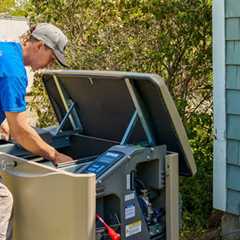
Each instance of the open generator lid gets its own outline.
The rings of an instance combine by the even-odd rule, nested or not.
[[[96,71],[64,70],[53,70],[43,72],[43,81],[48,95],[60,125],[62,131],[77,131],[84,135],[111,140],[121,143],[134,144],[139,144],[144,142],[148,142],[150,146],[162,145],[166,145],[168,151],[178,152],[179,156],[179,167],[180,175],[188,176],[195,174],[196,168],[192,153],[185,130],[172,98],[164,81],[158,75],[126,72]]]

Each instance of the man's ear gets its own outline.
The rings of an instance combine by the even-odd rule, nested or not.
[[[35,42],[34,43],[34,44],[37,49],[42,49],[40,48],[44,47],[44,43],[41,41],[37,41]]]

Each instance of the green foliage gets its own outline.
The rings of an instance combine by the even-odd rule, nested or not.
[[[79,1],[73,0],[29,0],[25,10],[27,15],[32,23],[45,21],[54,23],[66,33],[70,41],[67,51],[67,60],[72,69],[117,70],[157,73],[164,78],[175,101],[189,135],[197,164],[198,172],[195,177],[182,180],[181,187],[184,203],[184,229],[205,227],[208,214],[210,213],[212,204],[211,198],[212,172],[212,141],[211,137],[212,121],[212,90],[211,57],[211,0],[92,0],[83,0]],[[40,120],[41,126],[48,125],[53,119],[49,117],[49,108],[44,105],[47,98],[41,98],[42,92],[39,81],[33,91],[34,101],[31,106],[37,110]]]
[[[56,119],[52,108],[45,90],[43,84],[41,80],[41,75],[42,74],[38,73],[34,75],[33,91],[32,98],[30,103],[29,104],[30,111],[35,111],[39,119],[37,123],[37,127],[47,127],[56,123]]]
[[[26,10],[26,5],[25,1],[19,2],[18,1],[18,5],[15,0],[0,0],[0,14],[2,14],[12,16],[25,16],[27,15]]]
[[[13,8],[15,4],[15,0],[0,0],[0,13],[7,12],[12,8]]]
[[[150,72],[158,73],[165,79],[174,98],[178,105],[184,121],[191,113],[203,108],[208,109],[211,95],[211,8],[209,1],[167,0],[158,1],[154,0],[144,1],[117,0],[107,1],[99,0],[90,1],[60,0],[44,1],[30,0],[27,10],[28,16],[32,22],[48,21],[56,24],[66,32],[70,40],[68,51],[68,61],[73,69],[96,69]]]
[[[185,178],[181,179],[181,188],[183,204],[183,219],[184,223],[183,227],[185,231],[184,232],[186,235],[189,231],[192,235],[192,227],[199,230],[206,228],[208,222],[208,218],[212,210],[212,154],[213,150],[212,127],[212,117],[208,114],[192,114],[190,119],[188,123],[188,134],[190,141],[191,146],[193,151],[198,170],[196,176],[189,178]]]

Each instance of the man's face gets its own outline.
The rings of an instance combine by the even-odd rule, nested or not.
[[[54,56],[53,50],[44,45],[41,41],[38,41],[30,43],[31,45],[30,47],[29,45],[30,60],[29,64],[32,68],[34,71],[47,67],[53,63],[55,59],[55,54]]]

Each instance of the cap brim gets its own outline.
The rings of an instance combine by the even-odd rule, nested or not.
[[[64,67],[70,68],[69,67],[65,62],[65,59],[64,54],[59,51],[54,49],[53,51],[56,58],[59,63]]]

